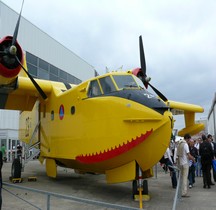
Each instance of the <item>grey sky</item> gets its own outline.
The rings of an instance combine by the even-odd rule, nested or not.
[[[147,66],[147,73],[152,79],[151,83],[161,91],[168,99],[201,105],[205,108],[205,113],[197,115],[196,119],[207,117],[213,98],[216,88],[215,82],[216,78],[216,52],[215,48],[216,44],[216,1],[212,0],[164,0],[162,1],[156,0],[67,0],[55,1],[57,0],[25,0],[23,11],[22,15],[31,22],[71,50],[90,64],[101,74],[105,72],[106,66],[111,70],[115,70],[119,68],[123,65],[123,70],[133,69],[140,66],[139,56],[138,37],[142,34],[145,51]],[[16,11],[20,11],[22,0],[1,0]],[[182,127],[183,117],[178,117],[175,127],[178,128]]]

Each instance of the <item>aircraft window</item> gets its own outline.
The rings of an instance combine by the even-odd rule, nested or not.
[[[126,88],[138,88],[138,86],[132,75],[114,75],[113,77],[116,82],[117,85],[119,89]]]
[[[111,78],[109,77],[111,76],[109,76],[99,79],[101,85],[104,93],[105,94],[115,91],[116,91],[116,89]]]
[[[71,109],[71,113],[72,115],[75,114],[75,106],[72,106]]]
[[[88,96],[91,97],[97,96],[102,94],[97,80],[94,80],[90,82],[89,90],[88,91]]]
[[[54,118],[54,111],[52,109],[51,114],[51,119],[53,122]]]

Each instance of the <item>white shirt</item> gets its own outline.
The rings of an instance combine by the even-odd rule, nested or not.
[[[170,148],[168,147],[164,155],[165,160],[167,158],[169,158],[170,161],[173,165],[173,161],[172,161]]]
[[[198,148],[197,149],[198,151],[200,147],[200,143],[195,143],[194,147]]]
[[[174,154],[173,159],[174,159],[174,163],[176,163],[177,159],[177,147],[175,146],[174,150]]]
[[[183,155],[177,158],[179,158],[179,163],[180,165],[184,165],[189,164],[188,156],[187,155],[190,151],[189,152],[189,147],[187,143],[184,143],[183,151]]]

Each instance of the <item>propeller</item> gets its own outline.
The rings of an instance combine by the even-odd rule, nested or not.
[[[12,43],[11,42],[11,47],[9,48],[16,48],[15,44],[17,39],[19,28],[19,27],[21,16],[22,11],[24,3],[24,0],[23,0],[20,12],[17,23],[15,29],[13,36]],[[14,52],[13,49],[12,52]]]
[[[148,87],[148,85],[152,88],[157,95],[165,102],[169,100],[157,89],[152,85],[150,83],[151,78],[146,75],[146,64],[144,50],[142,39],[142,36],[139,36],[139,41],[140,55],[140,59],[142,74],[139,75],[139,77],[142,81],[146,88]]]
[[[24,67],[21,62],[20,62],[18,57],[16,55],[15,57],[17,61],[28,76],[30,80],[31,80],[33,84],[40,94],[44,100],[48,98],[47,97],[45,93],[38,84],[35,80],[30,74]]]
[[[24,67],[22,64],[21,59],[17,52],[18,52],[17,47],[18,46],[17,39],[19,28],[21,17],[21,15],[24,3],[24,0],[23,0],[19,16],[17,22],[14,32],[13,37],[10,37],[12,41],[11,40],[11,44],[7,45],[3,51],[0,51],[0,55],[2,55],[5,62],[5,64],[8,68],[12,68],[16,67],[16,61],[18,66],[19,64],[32,82],[35,87],[44,100],[48,97],[46,95],[44,92],[35,80],[30,74]]]

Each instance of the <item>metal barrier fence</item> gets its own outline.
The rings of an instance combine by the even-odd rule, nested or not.
[[[36,209],[42,210],[42,209],[26,200],[22,198],[16,194],[5,188],[5,187],[16,188],[23,190],[29,191],[45,195],[46,196],[47,196],[46,204],[46,208],[47,210],[51,210],[51,199],[50,201],[51,196],[52,196],[59,199],[64,199],[68,200],[73,201],[84,204],[88,204],[96,206],[101,207],[124,210],[138,210],[138,208],[131,207],[120,205],[103,202],[99,201],[86,199],[78,197],[73,196],[69,196],[61,194],[55,193],[50,192],[36,189],[32,188],[25,187],[12,184],[6,183],[3,182],[3,187],[2,189],[14,196],[33,207]]]
[[[173,168],[175,171],[178,179],[177,180],[177,185],[175,193],[175,197],[174,198],[172,210],[176,210],[177,201],[180,200],[180,196],[181,192],[180,194],[182,184],[181,169],[175,166],[171,167],[173,166],[170,167]]]

